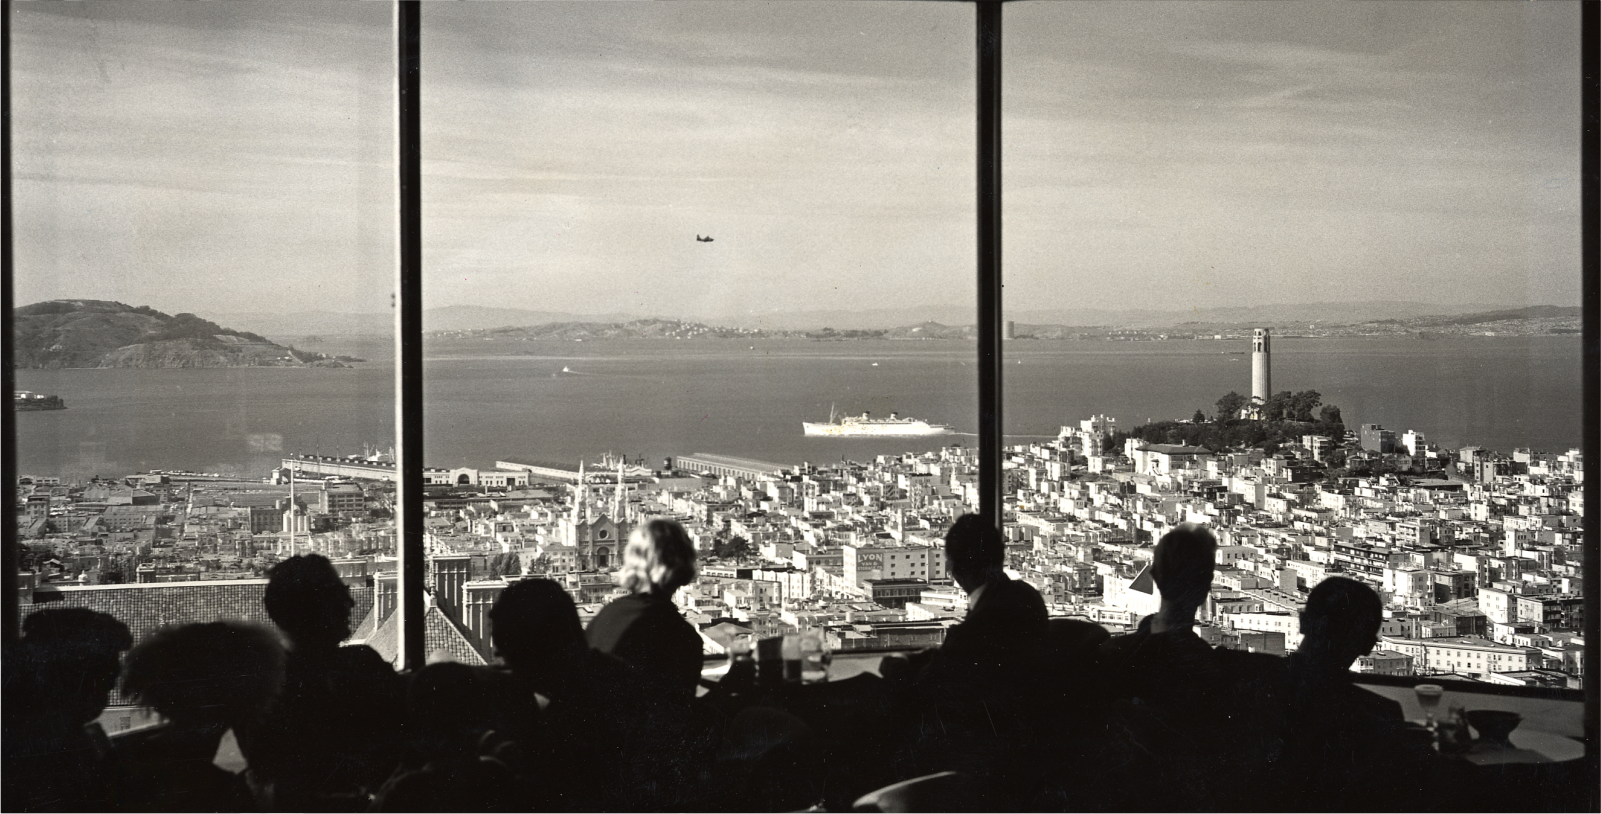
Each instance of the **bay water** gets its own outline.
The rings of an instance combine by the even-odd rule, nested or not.
[[[564,341],[430,337],[425,348],[425,457],[429,466],[491,466],[495,460],[576,464],[612,451],[657,467],[669,456],[706,451],[791,465],[976,444],[976,345],[960,341],[660,340]],[[20,473],[80,478],[166,468],[263,477],[288,452],[350,454],[393,444],[393,353],[380,341],[310,349],[372,358],[352,369],[285,368],[18,370],[18,388],[62,396],[68,410],[19,413],[15,451]],[[1375,422],[1395,431],[1419,430],[1437,445],[1564,451],[1582,442],[1580,342],[1577,336],[1394,338],[1274,338],[1272,390],[1316,390],[1341,409],[1347,426]],[[1015,441],[1054,437],[1061,426],[1100,413],[1115,417],[1120,427],[1214,411],[1216,399],[1230,391],[1250,393],[1249,341],[1058,342],[1024,340],[1005,344],[1005,427]],[[847,439],[804,437],[802,421],[826,421],[831,413],[901,415],[952,425],[958,434],[933,438]]]

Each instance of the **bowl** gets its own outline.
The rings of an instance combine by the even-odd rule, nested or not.
[[[1463,713],[1468,722],[1479,734],[1480,739],[1510,746],[1509,735],[1521,723],[1522,717],[1519,713],[1500,710],[1471,710]]]

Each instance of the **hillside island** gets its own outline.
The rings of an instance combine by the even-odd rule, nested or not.
[[[52,300],[16,308],[11,362],[16,368],[37,369],[83,368],[206,368],[264,366],[342,368],[363,360],[353,357],[329,356],[279,344],[257,334],[230,329],[189,313],[169,315],[146,306],[131,306],[115,301],[88,300]]]

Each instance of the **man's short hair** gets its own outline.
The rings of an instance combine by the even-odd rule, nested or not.
[[[50,608],[30,614],[22,623],[23,638],[26,643],[48,648],[70,647],[74,650],[106,654],[115,659],[118,653],[131,647],[133,642],[129,627],[109,614],[85,608]]]
[[[1005,545],[997,529],[984,523],[980,515],[968,514],[957,519],[945,536],[945,549],[947,558],[958,566],[995,567],[1002,565],[1005,560]]]
[[[76,681],[79,675],[105,675],[113,680],[120,669],[120,654],[134,644],[128,626],[109,614],[85,608],[50,608],[33,613],[23,620],[20,659],[46,683],[64,680]],[[45,687],[49,690],[65,689],[61,687]]]
[[[1163,596],[1179,601],[1203,599],[1212,582],[1217,544],[1216,538],[1206,527],[1197,524],[1183,523],[1171,530],[1160,539],[1155,549],[1151,567],[1151,575]]]
[[[290,635],[326,624],[329,617],[342,607],[346,621],[354,605],[349,590],[330,561],[320,554],[295,555],[275,565],[268,572],[269,582],[262,601],[270,619]]]
[[[511,649],[517,652],[547,652],[585,643],[583,630],[574,601],[557,582],[547,579],[529,579],[515,582],[503,590],[489,612],[492,628],[492,636],[497,650]]]
[[[1334,638],[1371,639],[1381,626],[1383,619],[1383,603],[1377,593],[1370,587],[1356,580],[1344,577],[1328,577],[1314,586],[1301,613],[1301,631],[1306,638]]]

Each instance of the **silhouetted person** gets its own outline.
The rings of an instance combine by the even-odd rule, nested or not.
[[[1313,588],[1300,617],[1302,644],[1288,659],[1291,683],[1285,777],[1292,779],[1283,805],[1296,810],[1415,810],[1428,802],[1424,793],[1434,769],[1424,747],[1406,735],[1401,705],[1357,686],[1350,668],[1355,660],[1373,650],[1383,618],[1382,600],[1369,586],[1346,577],[1328,577]]]
[[[634,672],[616,658],[588,648],[574,601],[558,584],[545,578],[517,581],[502,592],[490,612],[494,650],[532,697],[535,692],[549,700],[545,710],[524,709],[517,737],[532,775],[529,779],[537,809],[594,810],[618,807],[623,782],[640,787],[650,779],[626,766],[633,734],[643,723],[645,689]]]
[[[964,621],[951,629],[940,651],[948,656],[969,652],[974,656],[998,657],[990,645],[998,640],[1009,645],[1036,647],[1045,635],[1048,624],[1046,608],[1038,591],[1026,582],[1011,579],[1004,571],[1005,545],[997,530],[984,524],[978,515],[968,514],[959,518],[945,536],[945,552],[949,575],[968,593],[968,611]]]
[[[401,758],[399,725],[402,687],[396,672],[371,647],[340,645],[350,634],[350,614],[354,604],[348,589],[326,558],[313,554],[292,557],[273,567],[263,601],[269,616],[290,641],[283,692],[262,729],[241,741],[252,774],[269,788],[273,807],[294,810],[343,810],[359,804],[389,776]]]
[[[1251,797],[1259,774],[1278,757],[1282,707],[1274,692],[1282,685],[1280,660],[1270,656],[1214,649],[1195,633],[1196,615],[1211,590],[1217,541],[1209,530],[1186,522],[1164,535],[1154,550],[1149,572],[1161,597],[1158,612],[1143,619],[1135,632],[1109,639],[1099,649],[1104,694],[1124,701],[1110,737],[1142,763],[1137,780],[1144,783],[1132,799],[1111,799],[1113,808],[1127,805],[1172,810],[1255,807]],[[1133,788],[1132,781],[1121,784],[1123,792]]]
[[[983,808],[1009,809],[1029,806],[1043,772],[1037,762],[1045,692],[1043,666],[1048,620],[1043,598],[1029,583],[1009,578],[1004,571],[1005,545],[997,529],[983,523],[977,514],[960,517],[944,538],[948,572],[968,594],[969,609],[963,621],[949,629],[944,642],[918,680],[919,723],[914,743],[921,754],[917,771],[955,770],[979,779],[981,789],[976,804]]]
[[[1298,682],[1359,705],[1376,718],[1398,722],[1403,720],[1402,708],[1398,703],[1355,686],[1350,668],[1357,658],[1373,651],[1383,619],[1383,602],[1372,588],[1355,580],[1342,577],[1328,577],[1313,588],[1300,615],[1300,629],[1303,639],[1299,647],[1288,659]]]
[[[694,545],[681,525],[673,521],[657,519],[635,529],[624,550],[620,581],[630,595],[607,604],[590,623],[586,632],[589,645],[600,652],[614,655],[638,671],[654,700],[688,702],[694,698],[703,663],[702,641],[697,631],[680,614],[672,599],[673,592],[694,580],[696,573]]]
[[[96,720],[103,710],[120,671],[119,654],[133,644],[128,628],[110,615],[82,608],[37,610],[22,622],[23,638],[5,655],[4,734],[4,809],[10,811],[100,811],[110,806],[110,779],[106,760],[109,745]]]
[[[450,662],[427,665],[409,678],[406,703],[411,739],[420,753],[419,765],[398,773],[379,793],[371,810],[389,812],[433,812],[446,811],[499,812],[527,810],[518,794],[512,771],[495,756],[483,753],[498,721],[493,675],[488,671]]]
[[[153,707],[167,722],[115,737],[117,809],[129,811],[244,811],[256,808],[249,788],[241,777],[212,764],[220,743],[227,730],[245,731],[257,724],[282,685],[285,656],[276,633],[263,627],[235,622],[210,622],[163,629],[142,641],[128,656],[122,690],[139,703]]]

